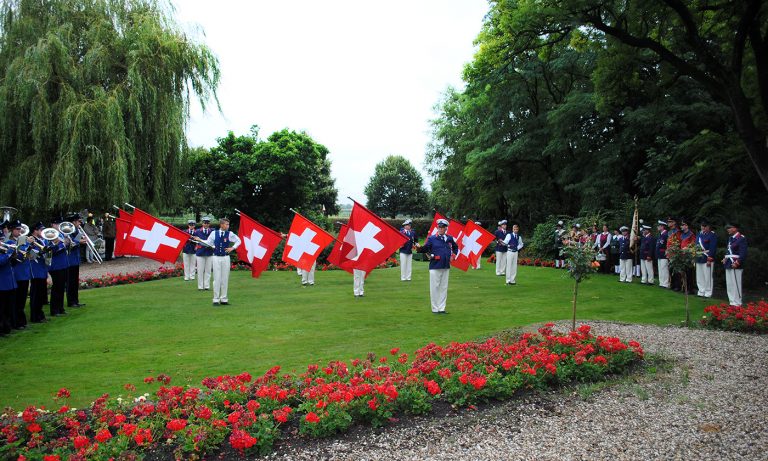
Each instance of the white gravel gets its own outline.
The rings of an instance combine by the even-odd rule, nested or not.
[[[475,411],[465,409],[444,417],[411,418],[380,430],[365,428],[335,439],[310,441],[298,447],[281,447],[267,458],[277,460],[633,460],[768,460],[768,337],[681,328],[589,322],[595,333],[640,341],[646,352],[648,373],[640,372],[599,385],[576,385],[490,405]],[[566,331],[567,323],[558,326]]]

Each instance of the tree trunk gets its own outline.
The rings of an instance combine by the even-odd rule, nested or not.
[[[682,275],[682,288],[684,292],[685,298],[686,323],[686,327],[690,327],[689,299],[688,289],[687,284],[687,274],[684,270],[681,275]]]
[[[577,293],[579,282],[575,280],[573,294],[572,307],[573,311],[572,326],[572,331],[576,331],[576,313],[577,297]]]

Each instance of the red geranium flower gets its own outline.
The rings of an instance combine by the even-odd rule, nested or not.
[[[185,428],[187,424],[187,420],[183,419],[173,419],[167,423],[166,428],[172,431],[177,431],[181,430]]]
[[[309,412],[305,417],[305,419],[307,422],[315,424],[320,422],[320,417],[319,419],[318,415],[313,412]]]

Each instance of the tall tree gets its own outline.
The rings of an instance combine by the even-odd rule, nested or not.
[[[367,198],[367,207],[376,213],[394,218],[399,214],[414,216],[421,216],[429,210],[429,196],[424,186],[422,176],[407,159],[401,156],[391,155],[376,165],[374,174],[365,188],[365,194]]]
[[[14,204],[31,213],[87,207],[103,208],[129,199],[136,205],[151,208],[165,208],[179,200],[179,175],[186,149],[184,129],[192,96],[197,96],[203,106],[215,93],[219,80],[218,62],[209,49],[183,33],[173,20],[171,7],[158,0],[7,0],[0,6],[0,162],[4,167],[0,197],[3,203]]]

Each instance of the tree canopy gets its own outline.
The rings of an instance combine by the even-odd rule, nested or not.
[[[192,97],[197,96],[203,105],[215,94],[219,79],[218,61],[208,48],[192,39],[173,22],[171,6],[156,0],[7,0],[0,6],[0,158],[4,171],[0,188],[0,201],[22,208],[30,214],[87,207],[104,208],[130,199],[133,204],[147,208],[166,208],[180,199],[179,177],[186,150],[184,130]]]
[[[405,157],[390,155],[376,165],[374,173],[364,191],[367,198],[367,206],[371,211],[384,216],[394,218],[399,214],[410,216],[421,216],[429,210],[429,195],[424,186],[423,179],[421,175]]]
[[[232,132],[218,140],[218,144],[209,151],[198,149],[191,160],[189,180],[184,188],[188,191],[187,204],[197,211],[211,212],[217,217],[235,217],[235,208],[242,211],[266,225],[287,229],[293,216],[288,208],[293,208],[311,218],[338,212],[337,193],[331,174],[331,165],[326,147],[315,142],[309,135],[285,129],[274,133],[265,140],[258,139],[258,127],[254,126],[249,134],[237,136]]]

